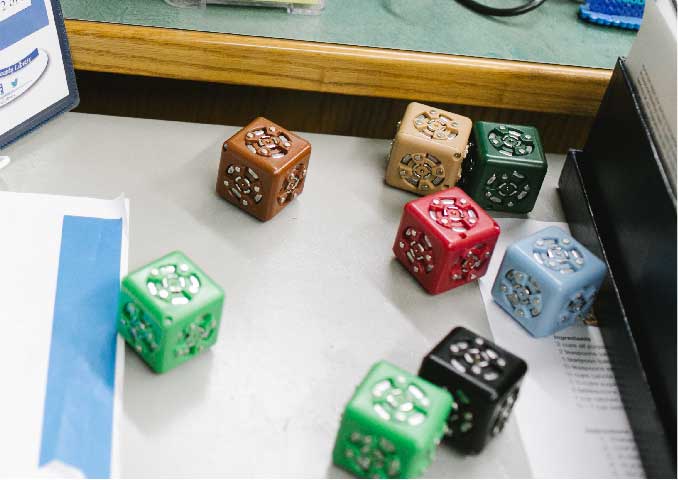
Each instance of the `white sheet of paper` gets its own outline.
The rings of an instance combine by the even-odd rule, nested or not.
[[[555,226],[570,232],[566,223],[518,219],[497,219],[502,231],[486,275],[478,281],[494,338],[497,344],[515,353],[528,363],[528,369],[514,413],[534,477],[568,478],[643,477],[644,473],[636,445],[619,394],[599,329],[584,325],[575,325],[552,336],[539,339],[534,338],[492,300],[491,289],[507,246],[544,228]]]
[[[112,200],[100,200],[91,198],[0,192],[0,262],[3,272],[0,276],[0,319],[4,341],[0,353],[0,377],[3,383],[0,415],[0,476],[33,476],[48,473],[38,467],[40,452],[46,389],[60,252],[63,219],[65,215],[111,219],[122,218],[122,235],[120,271],[121,277],[127,273],[128,245],[128,201],[122,197]],[[117,338],[115,381],[111,475],[116,476],[118,471],[117,422],[120,410],[124,349],[122,339]],[[56,475],[71,471],[68,466],[57,465]]]

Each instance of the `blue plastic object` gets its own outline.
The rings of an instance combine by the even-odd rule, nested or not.
[[[634,30],[638,30],[642,21],[644,10],[645,0],[590,0],[579,7],[579,14],[581,18],[587,21],[598,24]]]
[[[547,336],[585,319],[588,314],[600,286],[606,274],[605,264],[571,236],[557,227],[548,227],[509,246],[506,251],[492,290],[493,299],[532,335],[536,337]]]

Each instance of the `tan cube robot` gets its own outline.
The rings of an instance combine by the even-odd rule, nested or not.
[[[469,118],[412,101],[408,106],[396,133],[389,156],[385,179],[386,183],[394,187],[424,195],[453,187],[461,175],[461,165],[468,151],[468,143],[473,122]]]

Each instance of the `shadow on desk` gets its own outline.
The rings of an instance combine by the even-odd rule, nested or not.
[[[81,100],[77,112],[166,120],[227,125],[244,125],[257,116],[264,116],[295,131],[377,138],[391,138],[408,102],[403,100],[234,85],[78,71],[77,76]],[[456,105],[435,104],[440,108],[461,114],[476,120],[528,125],[534,125],[539,129],[546,151],[564,153],[569,149],[583,146],[592,122],[591,117]]]

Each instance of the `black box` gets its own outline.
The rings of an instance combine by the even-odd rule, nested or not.
[[[676,198],[656,149],[643,112],[621,58],[616,67],[583,151],[570,151],[560,178],[559,189],[564,210],[573,235],[583,244],[607,263],[610,274],[603,285],[594,308],[607,349],[615,359],[613,369],[646,473],[650,477],[676,477],[676,233]]]

